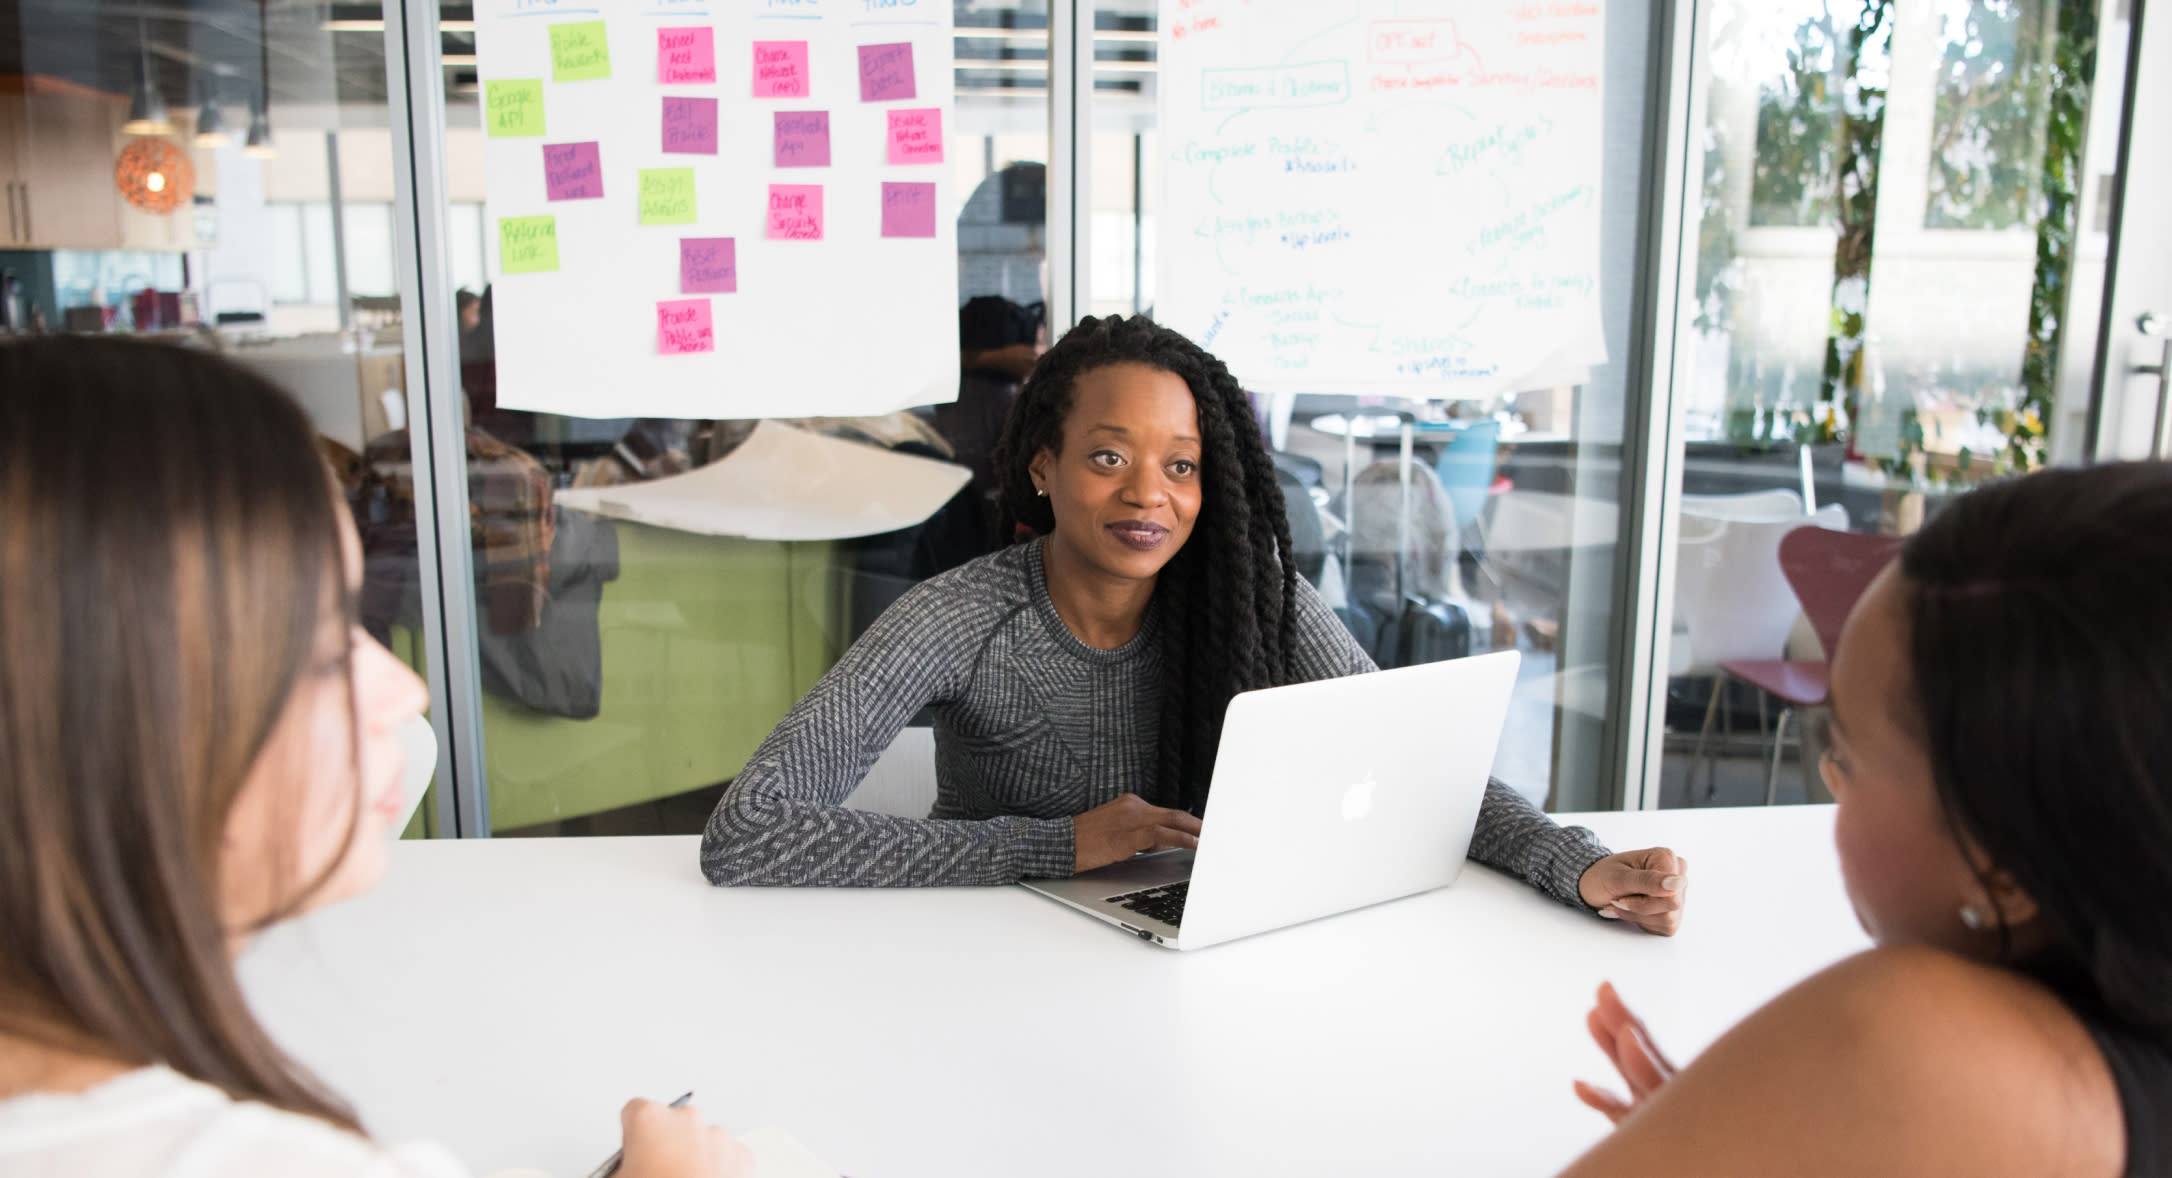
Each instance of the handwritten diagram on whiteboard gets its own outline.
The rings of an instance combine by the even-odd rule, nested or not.
[[[955,208],[945,134],[953,115],[951,0],[476,0],[475,14],[485,140],[498,402],[501,406],[588,417],[738,418],[870,414],[954,398],[957,373]]]
[[[1570,381],[1605,357],[1598,301],[1602,0],[1162,0],[1161,117],[1165,150],[1158,318],[1217,353],[1249,387],[1473,398]]]

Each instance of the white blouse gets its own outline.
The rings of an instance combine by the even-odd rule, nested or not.
[[[131,1071],[80,1093],[34,1093],[0,1101],[0,1178],[255,1178],[260,1175],[317,1178],[464,1178],[467,1172],[450,1154],[435,1146],[385,1147],[312,1118],[253,1102],[237,1102],[222,1091],[160,1066]]]

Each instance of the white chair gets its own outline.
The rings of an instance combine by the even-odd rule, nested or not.
[[[1714,687],[1691,767],[1689,781],[1704,761],[1708,742],[1729,678],[1718,665],[1725,660],[1780,659],[1802,608],[1779,565],[1779,544],[1788,533],[1806,525],[1844,532],[1849,524],[1845,510],[1835,503],[1807,516],[1796,514],[1775,518],[1745,519],[1699,514],[1685,508],[1681,515],[1676,588],[1677,631],[1669,672],[1676,676],[1712,677]],[[1708,792],[1717,781],[1714,766]]]
[[[1705,517],[1734,520],[1766,520],[1787,517],[1801,518],[1805,515],[1802,497],[1796,492],[1785,488],[1726,495],[1682,495],[1680,499],[1682,511]]]
[[[927,727],[908,727],[902,730],[843,804],[848,808],[909,818],[926,818],[932,809],[937,795],[933,730]]]
[[[1695,526],[1700,521],[1720,520],[1737,521],[1769,521],[1805,518],[1800,494],[1788,489],[1772,489],[1763,491],[1726,495],[1681,495],[1680,509],[1685,519],[1680,530],[1700,545],[1709,537]],[[1681,603],[1682,599],[1678,591],[1673,616],[1674,640],[1670,648],[1670,676],[1711,675],[1709,662],[1702,671],[1691,671],[1691,652]]]
[[[1748,518],[1706,515],[1684,508],[1680,516],[1675,613],[1688,637],[1686,666],[1676,674],[1712,675],[1722,659],[1779,658],[1800,607],[1779,566],[1778,550],[1781,537],[1806,524],[1845,531],[1848,516],[1840,505],[1830,505],[1807,517],[1798,513],[1778,517]]]

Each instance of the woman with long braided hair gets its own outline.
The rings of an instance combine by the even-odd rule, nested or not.
[[[772,732],[713,813],[703,839],[703,870],[716,884],[913,885],[992,884],[1071,875],[1153,850],[1195,846],[1228,701],[1242,691],[1372,671],[1375,667],[1294,566],[1284,504],[1247,396],[1222,363],[1178,333],[1140,317],[1086,318],[1040,359],[1012,408],[996,458],[1007,531],[1021,524],[1035,537],[920,584],[900,598]],[[1583,829],[1559,827],[1512,789],[1490,783],[1470,853],[1569,904],[1666,934],[1679,924],[1684,866],[1664,848],[1612,856]],[[907,721],[925,708],[934,718],[939,796],[927,820],[848,810],[840,805]]]

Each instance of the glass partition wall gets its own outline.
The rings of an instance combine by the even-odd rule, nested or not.
[[[351,37],[321,4],[26,1],[0,6],[0,170],[9,214],[0,247],[0,335],[41,331],[120,332],[221,353],[276,380],[301,400],[370,540],[365,553],[373,589],[364,602],[373,633],[387,640],[422,608],[421,573],[431,548],[429,487],[416,485],[405,428],[411,409],[403,340],[410,309],[395,280],[393,159],[387,124],[387,77],[382,37]],[[432,806],[423,806],[410,832],[432,830]]]
[[[1525,657],[1496,774],[1557,810],[1814,798],[1815,706],[1785,701],[1722,664],[1818,655],[1814,628],[1776,563],[1777,539],[1807,520],[1851,532],[1902,535],[1975,480],[2078,457],[2098,384],[2091,352],[2104,276],[2128,24],[2125,8],[2054,0],[1807,0],[1778,8],[1606,4],[1600,290],[1607,357],[1575,382],[1453,403],[1306,391],[1260,400],[1308,575],[1383,666],[1513,648]],[[746,442],[754,420],[571,417],[528,411],[498,377],[493,294],[509,268],[489,218],[475,11],[466,4],[84,4],[31,0],[0,16],[0,173],[11,199],[0,261],[7,329],[136,330],[227,351],[292,386],[318,420],[366,531],[370,629],[431,675],[443,790],[410,833],[439,835],[691,832],[770,727],[907,585],[972,553],[930,551],[925,528],[840,540],[744,540],[603,519],[559,504],[711,466]],[[973,390],[975,332],[1028,333],[1051,301],[1087,313],[1149,313],[1187,278],[1156,257],[1161,177],[1159,4],[951,0],[954,112],[942,135],[959,298],[1001,313],[961,336],[960,391]],[[895,452],[984,462],[986,443],[952,408],[791,421],[803,429]],[[1091,34],[1081,134],[1051,139],[1051,48]],[[1405,535],[1389,524],[1402,477],[1398,419],[1428,424],[1412,458],[1438,509]],[[1438,624],[1426,643],[1381,642],[1382,620],[1415,608]],[[1012,374],[981,368],[979,396],[998,407]],[[834,346],[854,348],[854,323],[838,321]]]
[[[1647,3],[1625,0],[1605,6],[1601,275],[1608,359],[1579,383],[1517,389],[1480,401],[1300,393],[1273,410],[1272,439],[1304,535],[1316,535],[1328,556],[1308,572],[1378,664],[1384,667],[1512,648],[1523,653],[1521,676],[1495,767],[1495,776],[1551,808],[1573,810],[1615,806],[1620,793],[1616,678],[1628,617],[1615,605],[1625,506],[1635,488],[1623,462],[1625,432],[1640,426],[1630,391],[1641,354],[1631,326],[1641,287],[1637,266],[1638,230],[1652,171],[1646,166],[1654,9]],[[1157,73],[1158,4],[1151,0],[1096,5],[1091,190],[1092,308],[1097,313],[1151,312],[1156,294],[1188,280],[1157,266],[1155,248],[1162,161],[1176,146],[1159,135]],[[1443,510],[1410,512],[1410,534],[1402,533],[1400,412],[1423,418],[1409,466],[1427,494],[1437,485]],[[1405,575],[1401,595],[1415,600],[1442,638],[1411,644],[1391,633],[1407,608],[1394,583],[1397,564]],[[1211,5],[1185,18],[1212,29]]]
[[[508,409],[491,360],[492,287],[503,272],[496,239],[483,233],[483,279],[460,330],[460,384],[468,409],[465,478],[477,518],[526,529],[525,564],[501,559],[482,538],[472,553],[487,827],[496,834],[693,832],[769,728],[903,588],[928,572],[927,525],[896,534],[828,542],[762,542],[693,534],[555,509],[553,494],[650,481],[722,460],[746,437],[754,422],[573,418]],[[1495,771],[1531,797],[1561,810],[1613,806],[1621,795],[1616,658],[1628,621],[1615,607],[1624,504],[1635,489],[1622,442],[1638,422],[1630,407],[1638,218],[1646,197],[1652,7],[1630,0],[1608,6],[1603,271],[1608,362],[1579,384],[1517,390],[1483,403],[1404,402],[1323,394],[1297,396],[1270,428],[1301,535],[1350,540],[1329,568],[1306,569],[1377,661],[1387,666],[1515,648],[1525,666]],[[1050,64],[1049,6],[957,0],[953,6],[956,106],[948,163],[956,173],[959,300],[993,295],[1027,307],[1049,300]],[[1157,4],[1135,0],[1091,11],[1090,142],[1078,148],[1084,313],[1151,313],[1156,290],[1185,279],[1157,269],[1154,251],[1158,174]],[[1382,638],[1404,606],[1387,571],[1399,541],[1384,489],[1396,485],[1397,449],[1366,434],[1367,423],[1400,407],[1479,428],[1486,444],[1467,454],[1421,443],[1413,463],[1442,484],[1443,512],[1423,518],[1412,546],[1437,557],[1412,591],[1436,632],[1422,643]],[[448,221],[482,195],[482,88],[473,73],[450,63],[445,76]],[[935,411],[795,424],[882,447],[956,457],[961,442]],[[502,609],[509,591],[539,576],[550,588],[542,610]],[[440,24],[449,63],[473,52],[465,26],[451,18]],[[546,545],[531,519],[556,519]]]
[[[890,602],[916,581],[988,549],[978,532],[931,550],[928,525],[880,535],[821,541],[756,540],[689,532],[559,507],[562,494],[636,486],[709,466],[736,452],[757,421],[570,417],[518,409],[524,391],[497,379],[494,290],[506,271],[496,234],[482,233],[481,269],[458,292],[459,379],[468,422],[462,467],[475,517],[504,528],[503,544],[480,532],[472,549],[486,828],[497,836],[698,832],[723,790],[769,730]],[[952,11],[955,113],[943,144],[955,205],[938,211],[956,226],[958,296],[1040,311],[1047,281],[1048,13],[1045,2],[957,0]],[[476,74],[473,22],[444,14],[447,214],[484,199],[484,86]],[[896,452],[983,464],[992,436],[933,409],[871,417],[772,419],[820,434]],[[839,318],[834,346],[854,348],[853,323]],[[998,395],[968,379],[968,396]]]
[[[1781,539],[1802,526],[1901,538],[1966,487],[2084,454],[2128,39],[2126,6],[2085,0],[1800,0],[1775,6],[1716,0],[1698,6],[1680,316],[1681,498],[1670,505],[1676,570],[1670,611],[1661,773],[1647,797],[1665,807],[1827,799],[1817,772],[1824,686],[1817,614],[1843,616],[1857,586],[1818,585],[1816,541],[1793,576],[1781,566]]]

